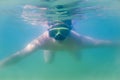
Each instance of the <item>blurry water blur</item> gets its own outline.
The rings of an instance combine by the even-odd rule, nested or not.
[[[115,41],[119,41],[120,39],[120,11],[119,0],[95,0],[97,1],[89,0],[82,1],[78,0],[71,0],[73,1],[65,0],[35,0],[27,0],[23,2],[24,1],[18,0],[1,0],[0,3],[0,60],[4,58],[25,47],[25,45],[29,43],[32,40],[44,32],[46,28],[41,25],[38,25],[43,22],[44,22],[43,18],[47,21],[55,19],[58,19],[58,15],[49,13],[46,16],[41,18],[41,16],[37,17],[38,21],[34,17],[30,18],[30,16],[27,16],[27,19],[23,17],[23,13],[25,9],[22,8],[26,6],[26,5],[35,6],[41,6],[40,5],[51,8],[48,10],[52,10],[55,5],[58,4],[70,4],[68,8],[65,10],[69,10],[71,8],[84,9],[87,11],[79,12],[75,12],[74,15],[70,13],[71,17],[65,14],[64,19],[69,18],[73,19],[74,30],[81,34],[90,36],[99,39],[105,39]],[[56,54],[55,61],[51,64],[45,64],[43,60],[43,56],[42,51],[39,51],[24,59],[18,63],[12,66],[6,67],[0,70],[0,80],[119,80],[120,70],[120,53],[119,48],[115,48],[111,47],[113,48],[96,48],[84,50],[81,50],[80,53],[81,53],[80,60],[78,61],[72,57],[69,53],[59,52]],[[34,14],[38,15],[41,11],[36,11],[38,8],[34,11],[34,8],[32,8],[33,15]],[[36,21],[37,25],[31,25],[31,23]],[[79,5],[75,6],[77,5],[71,3],[77,2]],[[37,22],[42,19],[43,20],[39,23]],[[45,1],[49,1],[50,2],[45,2]],[[34,26],[38,26],[39,27],[34,27]],[[49,17],[45,17],[47,16],[51,16]],[[28,20],[33,19],[30,21]],[[75,15],[78,14],[80,15]],[[81,17],[82,14],[82,19]]]

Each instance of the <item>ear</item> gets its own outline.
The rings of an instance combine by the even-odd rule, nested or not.
[[[49,63],[53,62],[54,58],[54,56],[55,52],[53,51],[48,50],[44,50],[44,59],[45,63]]]

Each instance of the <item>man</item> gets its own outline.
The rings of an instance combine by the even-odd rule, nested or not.
[[[27,56],[28,56],[38,50],[43,50],[44,58],[45,62],[48,63],[52,62],[54,58],[55,53],[59,51],[66,51],[73,54],[78,54],[78,53],[81,49],[88,48],[100,47],[109,46],[116,46],[116,45],[111,43],[110,41],[98,40],[94,39],[90,37],[81,35],[76,32],[72,30],[72,24],[71,20],[62,20],[60,21],[55,21],[51,23],[47,24],[51,27],[50,28],[37,38],[31,42],[23,49],[10,56],[8,56],[5,60],[4,58],[1,62],[0,60],[0,67],[2,67],[14,64],[15,63],[16,63]],[[59,9],[64,8],[63,6],[59,5],[55,8]],[[60,11],[60,13],[62,12],[64,11]],[[68,12],[67,14],[69,14]]]
[[[23,49],[19,51],[0,62],[0,66],[5,66],[13,64],[17,62],[22,59],[38,50],[43,50],[44,58],[45,62],[48,63],[52,62],[53,59],[56,52],[59,51],[68,51],[70,53],[77,54],[81,49],[88,48],[100,47],[109,46],[113,46],[113,45],[110,41],[98,40],[93,39],[93,38],[81,35],[70,29],[66,24],[58,22],[49,29],[37,38],[31,42]]]

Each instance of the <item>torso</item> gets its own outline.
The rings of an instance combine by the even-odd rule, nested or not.
[[[40,39],[42,39],[42,48],[46,50],[54,50],[58,51],[65,50],[76,50],[77,49],[78,51],[78,47],[79,49],[81,45],[80,44],[77,38],[78,38],[78,36],[72,32],[70,34],[65,40],[60,42],[56,41],[52,38],[49,37],[48,32],[46,32],[42,35],[44,35],[44,37]]]

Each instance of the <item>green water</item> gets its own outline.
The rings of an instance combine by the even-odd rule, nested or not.
[[[81,53],[80,60],[77,60],[72,56],[68,53],[64,52],[59,52],[55,55],[55,59],[53,63],[52,64],[48,64],[44,63],[42,51],[39,51],[22,60],[18,63],[14,65],[3,68],[0,71],[0,80],[119,80],[120,76],[120,52],[119,48],[92,48],[94,49],[89,49],[81,50],[80,53]],[[25,2],[19,1],[15,1],[13,0],[13,2],[7,1],[0,1],[3,6],[3,10],[5,6],[9,5],[8,11],[9,10],[13,9],[13,5],[18,7],[16,8],[19,9],[17,14],[12,13],[10,14],[6,13],[6,12],[1,14],[0,19],[0,59],[2,59],[8,56],[21,49],[32,40],[41,34],[44,30],[38,27],[34,27],[34,26],[23,21],[20,14],[22,12],[21,8],[17,5],[23,5],[26,3],[31,3],[32,5],[32,0],[30,2],[26,0]],[[75,20],[74,29],[81,34],[87,35],[93,37],[100,39],[108,39],[114,41],[119,41],[120,39],[120,20],[119,22],[120,17],[119,12],[119,8],[120,6],[114,5],[116,3],[118,4],[118,2],[113,2],[114,3],[109,6],[115,9],[110,10],[110,9],[104,12],[103,16],[97,16],[93,14],[86,14],[91,18],[80,20],[82,21]],[[106,3],[102,4],[103,5]]]

